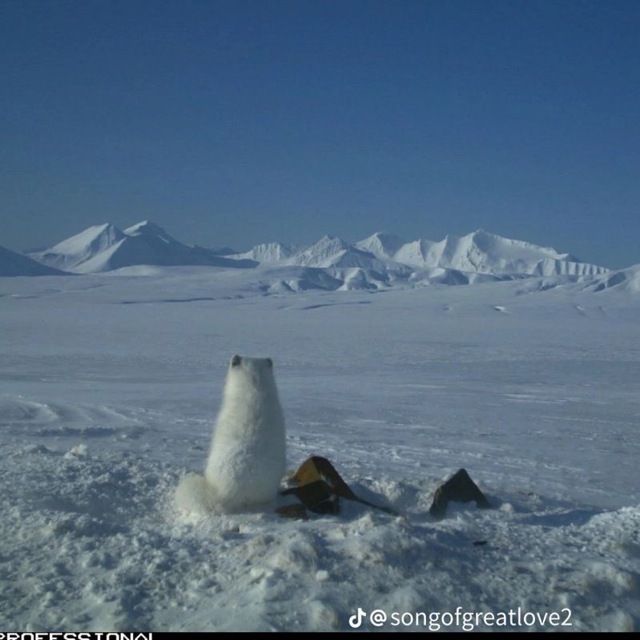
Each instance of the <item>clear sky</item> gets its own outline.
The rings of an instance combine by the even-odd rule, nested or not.
[[[308,244],[328,232],[354,242],[382,229],[409,239],[463,235],[478,228],[576,254],[581,260],[618,268],[640,263],[640,0],[1,0],[0,5],[0,244],[15,250],[51,245],[95,223],[110,222],[122,227],[150,218],[182,242],[242,250],[266,240]]]

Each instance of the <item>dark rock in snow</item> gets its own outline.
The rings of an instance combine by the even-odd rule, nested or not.
[[[430,510],[430,514],[434,517],[440,519],[445,517],[448,504],[452,501],[465,503],[475,501],[479,508],[491,508],[491,505],[482,492],[470,477],[465,469],[460,469],[449,479],[436,489]]]

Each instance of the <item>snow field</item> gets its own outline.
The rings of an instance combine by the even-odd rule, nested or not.
[[[640,625],[640,482],[637,474],[640,359],[637,337],[639,304],[635,296],[613,290],[596,293],[572,284],[544,292],[531,281],[378,293],[350,292],[265,295],[246,272],[171,269],[144,276],[105,275],[70,278],[11,278],[0,280],[0,445],[3,457],[0,473],[0,627],[13,630],[292,631],[350,630],[349,619],[360,609],[367,613],[361,629],[421,630],[420,625],[392,626],[392,613],[455,615],[456,611],[500,614],[516,609],[538,615],[536,623],[513,630],[550,630],[542,614],[570,612],[571,631],[637,630]],[[394,507],[404,515],[396,517],[348,503],[340,516],[315,516],[307,521],[286,520],[268,511],[197,519],[178,514],[171,497],[183,474],[203,470],[229,355],[235,353],[272,357],[287,424],[288,462],[292,470],[311,454],[326,455],[357,494]],[[427,514],[435,487],[459,467],[465,467],[496,508],[487,512],[470,505],[452,505],[447,518],[437,522]],[[368,614],[383,610],[388,622],[377,628]],[[505,630],[481,623],[477,629]]]

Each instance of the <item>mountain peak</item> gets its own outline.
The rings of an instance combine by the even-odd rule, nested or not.
[[[77,264],[84,262],[92,256],[108,249],[121,241],[126,236],[121,230],[110,223],[104,223],[91,226],[80,232],[60,242],[48,249],[28,254],[32,258],[46,265],[57,269],[68,270]]]
[[[164,229],[152,221],[148,220],[143,220],[125,229],[125,234],[130,235],[137,235],[141,234],[166,236],[167,235]]]
[[[393,259],[395,255],[406,243],[403,239],[392,233],[384,231],[379,231],[355,244],[358,249],[369,252],[378,258],[383,259]]]
[[[149,220],[144,220],[127,228],[124,232],[108,223],[91,227],[49,249],[30,255],[43,264],[75,273],[93,273],[112,270],[133,265],[179,266],[183,265],[248,267],[247,261],[228,260],[207,249],[187,246],[171,237],[157,224]]]
[[[47,250],[28,254],[49,266],[79,273],[106,271],[136,264],[149,264],[169,266],[182,265],[252,266],[262,262],[322,269],[357,269],[404,278],[412,270],[422,273],[433,269],[454,270],[461,273],[505,276],[542,275],[591,276],[607,273],[606,268],[581,263],[553,249],[499,236],[480,228],[464,236],[447,235],[443,240],[436,242],[422,238],[408,242],[388,231],[377,231],[364,240],[351,244],[331,234],[326,234],[314,243],[305,247],[290,247],[277,242],[259,245],[246,254],[234,254],[227,261],[210,250],[185,245],[167,234],[160,226],[150,220],[142,220],[123,231],[108,223],[93,226]],[[241,263],[241,258],[248,258],[252,261]]]
[[[313,243],[317,245],[322,244],[334,243],[335,241],[342,242],[343,241],[339,238],[333,235],[329,234],[325,234],[315,243]]]

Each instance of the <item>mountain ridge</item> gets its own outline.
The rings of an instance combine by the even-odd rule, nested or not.
[[[65,272],[45,265],[23,254],[15,252],[5,247],[0,246],[0,277],[33,276],[67,275]]]
[[[378,271],[393,271],[445,269],[474,274],[497,275],[541,275],[598,276],[610,271],[605,267],[582,262],[570,253],[561,253],[550,247],[541,247],[525,241],[508,239],[480,229],[464,236],[447,235],[442,241],[433,241],[422,238],[407,242],[390,232],[377,232],[365,239],[351,244],[339,238],[326,235],[316,242],[296,251],[289,248],[283,253],[283,245],[273,243],[273,247],[277,246],[278,251],[257,251],[258,245],[248,252],[240,253],[230,257],[252,257],[262,263],[328,268],[354,267]]]
[[[48,249],[27,255],[43,264],[75,273],[98,273],[141,264],[160,266],[211,266],[240,268],[254,266],[258,263],[247,260],[232,260],[214,251],[202,247],[185,245],[168,234],[163,228],[151,221],[144,220],[129,227],[123,231],[109,223],[92,226],[77,234],[60,242]]]
[[[258,244],[243,253],[226,248],[223,255],[218,251],[180,242],[151,220],[144,220],[122,230],[110,223],[94,225],[46,249],[25,254],[44,266],[77,274],[99,273],[134,266],[210,266],[232,268],[262,268],[260,274],[269,273],[272,281],[264,286],[267,291],[301,291],[312,288],[380,290],[394,286],[422,286],[432,284],[458,285],[526,277],[546,277],[589,281],[611,275],[610,269],[581,261],[570,253],[562,253],[551,247],[543,247],[525,241],[506,238],[480,228],[464,236],[448,235],[437,241],[420,238],[408,241],[388,231],[378,231],[354,244],[329,234],[308,245],[297,246],[276,242]]]

